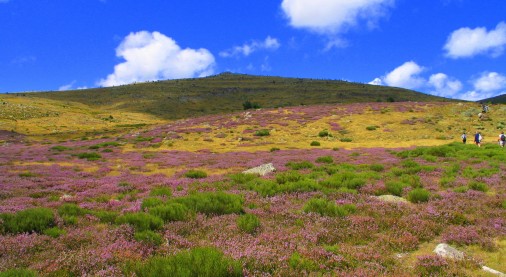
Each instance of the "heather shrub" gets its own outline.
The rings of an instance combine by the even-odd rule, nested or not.
[[[444,258],[437,255],[424,255],[417,257],[417,261],[415,265],[415,272],[420,276],[428,277],[429,276],[444,276],[443,274],[448,267],[448,264]]]
[[[329,188],[340,188],[357,189],[363,186],[366,182],[366,178],[359,174],[352,172],[347,171],[343,172],[339,172],[331,176],[325,180],[321,181],[322,185]]]
[[[114,146],[118,146],[121,145],[117,142],[105,142],[97,144],[96,144],[89,147],[89,149],[98,149],[104,147],[112,146],[116,147]]]
[[[369,165],[370,170],[377,172],[380,172],[384,171],[384,166],[381,164],[373,164]]]
[[[488,185],[482,182],[473,181],[468,184],[468,185],[470,189],[477,191],[486,192],[488,191]]]
[[[44,230],[53,227],[55,224],[55,219],[52,210],[47,208],[32,208],[20,211],[14,214],[0,214],[0,218],[3,222],[2,226],[0,230],[4,232],[16,234],[20,233],[29,232],[35,232],[40,233]]]
[[[351,204],[342,205],[338,206],[335,202],[320,198],[314,198],[307,201],[302,210],[307,213],[317,213],[323,216],[328,216],[332,217],[337,216],[345,216],[356,211],[356,207]]]
[[[251,214],[245,214],[239,216],[236,222],[238,227],[241,231],[246,233],[253,234],[257,231],[260,226],[260,222],[259,218],[255,215]]]
[[[259,130],[254,133],[255,136],[268,136],[270,135],[270,131],[267,129],[261,129],[263,130]]]
[[[150,192],[150,196],[153,197],[158,196],[167,197],[171,197],[172,195],[172,191],[169,187],[165,187],[161,186],[160,187],[156,187],[151,190]]]
[[[277,192],[278,194],[279,186],[276,182],[270,180],[260,179],[256,179],[255,181],[248,183],[247,188],[256,192],[262,196],[263,197],[265,197],[274,196]]]
[[[168,204],[160,205],[149,208],[149,214],[158,217],[162,219],[166,222],[175,221],[182,221],[188,218],[189,214],[189,209],[185,205],[177,203],[166,203]]]
[[[59,146],[54,146],[50,148],[52,150],[61,152],[66,150],[70,150],[73,149],[68,147],[57,145]]]
[[[67,233],[66,232],[66,231],[57,227],[52,227],[54,228],[45,229],[43,232],[43,234],[54,238],[58,238],[60,236]]]
[[[413,174],[403,174],[399,177],[399,181],[412,187],[413,188],[418,188],[422,187],[420,176]]]
[[[235,213],[239,213],[243,212],[243,207],[242,207],[244,200],[242,196],[234,194],[229,194],[222,192],[206,192],[202,193],[197,193],[193,194],[183,197],[173,199],[174,202],[183,204],[189,209],[196,212],[203,213],[209,215],[218,215]]]
[[[407,197],[410,202],[415,203],[427,202],[429,199],[430,193],[426,189],[420,188],[415,188],[409,192]]]
[[[317,163],[321,163],[332,164],[334,161],[332,156],[323,156],[319,157],[315,160]]]
[[[294,252],[290,257],[288,261],[289,264],[291,268],[303,271],[308,271],[310,272],[316,270],[318,267],[317,263],[300,255],[298,252]]]
[[[506,209],[506,200],[503,200],[502,203],[502,208],[505,209]]]
[[[327,131],[329,130],[323,130],[319,132],[318,135],[320,137],[329,137],[333,136]]]
[[[128,213],[117,217],[116,222],[118,224],[128,224],[133,226],[137,231],[156,230],[161,229],[163,225],[163,221],[161,218],[145,213],[140,212],[136,213]]]
[[[310,146],[320,146],[321,145],[320,142],[316,141],[312,141],[310,144]]]
[[[9,269],[5,271],[0,272],[0,277],[34,277],[38,276],[37,272],[34,271],[29,269],[19,268],[21,269]]]
[[[58,214],[63,217],[66,216],[79,216],[84,214],[86,212],[76,204],[74,203],[66,203],[58,207]]]
[[[460,186],[452,190],[455,192],[460,193],[464,193],[468,191],[470,189],[466,186]]]
[[[315,165],[308,161],[303,161],[299,162],[289,162],[285,165],[293,170],[310,169],[314,167],[314,166]]]
[[[92,211],[91,214],[98,218],[102,223],[115,223],[117,216],[118,218],[118,212],[100,210],[98,211]]]
[[[222,252],[216,249],[207,247],[205,248],[201,247],[183,251],[171,256],[164,256],[166,257],[157,256],[150,258],[143,264],[139,262],[126,268],[127,275],[132,275],[133,272],[138,277],[171,276],[211,276],[222,277],[243,276],[241,263],[225,256]]]
[[[134,238],[136,241],[143,242],[149,244],[155,245],[157,246],[162,244],[163,243],[163,239],[161,235],[157,233],[150,230],[146,230],[144,231],[139,231],[134,233]]]
[[[190,170],[184,174],[185,177],[194,179],[198,179],[205,178],[207,177],[207,173],[201,170]]]

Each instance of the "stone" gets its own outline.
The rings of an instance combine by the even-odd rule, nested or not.
[[[269,164],[265,164],[246,170],[241,173],[252,174],[257,174],[261,176],[265,176],[267,174],[275,171],[276,170],[272,163],[267,163]]]
[[[409,202],[405,199],[404,198],[392,195],[383,195],[379,196],[376,196],[374,197],[380,200],[385,202],[398,203],[407,203]]]
[[[457,249],[452,247],[447,244],[443,243],[437,245],[433,252],[440,256],[444,258],[447,258],[455,260],[462,260],[465,258],[465,254]]]

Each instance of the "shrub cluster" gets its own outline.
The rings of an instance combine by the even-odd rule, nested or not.
[[[27,232],[33,232],[42,233],[46,229],[53,227],[55,224],[55,220],[54,215],[52,210],[47,208],[32,208],[20,211],[14,214],[0,214],[0,219],[4,222],[0,227],[0,232],[4,233],[11,233],[15,234]]]

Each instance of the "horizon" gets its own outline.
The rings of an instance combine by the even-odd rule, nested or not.
[[[382,85],[409,89],[419,92],[454,99],[477,101],[506,93],[506,17],[500,12],[506,8],[506,1],[492,0],[482,3],[466,0],[438,0],[433,2],[396,0],[368,0],[357,3],[335,0],[319,0],[316,4],[308,0],[285,0],[248,3],[231,3],[227,1],[204,3],[193,1],[174,3],[153,0],[139,4],[131,1],[95,0],[78,4],[57,0],[47,3],[18,0],[0,0],[0,19],[4,43],[0,43],[0,93],[22,93],[93,88],[154,81],[205,77],[230,72],[249,75],[348,81],[354,83]]]

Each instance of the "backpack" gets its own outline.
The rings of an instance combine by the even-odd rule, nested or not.
[[[503,134],[501,134],[500,140],[504,142],[505,140],[506,142],[506,136]]]

